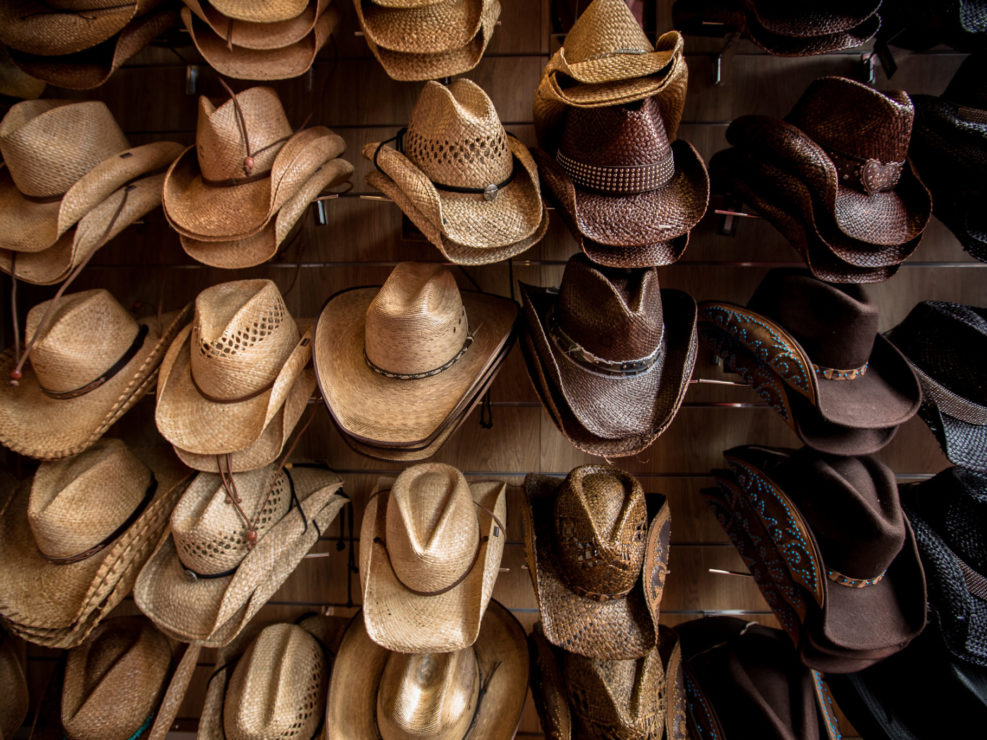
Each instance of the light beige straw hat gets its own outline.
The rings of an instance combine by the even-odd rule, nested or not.
[[[320,166],[315,172],[279,210],[274,218],[258,233],[244,239],[223,242],[201,241],[180,234],[180,241],[185,252],[195,260],[204,264],[225,269],[239,269],[256,266],[273,258],[282,244],[305,214],[307,208],[324,190],[349,182],[354,167],[346,160],[335,158]]]
[[[328,8],[331,0],[308,0],[307,4],[300,14],[287,20],[269,23],[244,21],[226,17],[207,0],[183,0],[184,4],[217,35],[221,37],[228,45],[245,49],[267,50],[283,48],[300,41],[314,30],[317,20]]]
[[[127,183],[169,165],[179,153],[174,142],[157,142],[132,148],[106,105],[98,101],[79,102],[42,99],[15,103],[0,122],[0,150],[5,166],[0,171],[0,212],[4,225],[0,238],[0,249],[34,253],[49,248],[79,220]]]
[[[48,301],[34,306],[27,314],[25,339],[34,342],[23,370],[16,370],[18,359],[12,346],[0,356],[0,443],[18,453],[41,459],[56,459],[76,454],[89,447],[152,387],[165,350],[190,315],[190,306],[160,317],[136,320],[111,294],[101,288],[61,296],[45,326],[40,326],[52,302]],[[21,372],[16,386],[5,380]]]
[[[175,639],[216,647],[228,644],[286,580],[349,499],[340,492],[342,480],[325,467],[296,464],[289,468],[269,467],[233,475],[226,483],[241,502],[235,506],[220,475],[199,472],[171,514],[171,535],[164,540],[140,572],[134,590],[135,603],[164,632]]]
[[[55,640],[58,631],[75,632],[75,626],[96,627],[90,616],[98,610],[102,616],[122,600],[168,524],[168,517],[186,481],[187,472],[164,447],[129,450],[122,441],[107,438],[75,458],[41,464],[31,486],[19,491],[0,520],[0,615],[12,626],[47,630]],[[78,633],[74,645],[87,635]]]
[[[253,740],[263,738],[277,738],[281,740],[308,740],[325,737],[323,730],[332,661],[349,620],[330,616],[311,616],[296,623],[277,623],[266,626],[257,635],[244,635],[229,646],[220,650],[216,660],[217,667],[210,677],[198,726],[197,740]]]
[[[448,88],[436,82],[426,83],[412,113],[407,129],[397,135],[398,148],[387,146],[387,142],[370,143],[362,150],[406,195],[398,204],[410,203],[436,228],[453,242],[478,250],[495,250],[513,245],[535,234],[541,227],[545,212],[541,196],[536,165],[527,148],[518,140],[507,135],[490,100],[482,89],[468,79],[456,79]],[[505,258],[495,254],[491,261]]]
[[[28,283],[50,285],[62,282],[81,263],[130,225],[160,205],[164,174],[160,173],[135,180],[114,192],[80,219],[76,226],[65,233],[51,247],[39,252],[16,252],[0,249],[0,270]],[[174,144],[176,153],[181,150],[180,145]]]
[[[160,434],[177,447],[199,455],[221,455],[246,449],[257,441],[284,403],[293,385],[298,382],[311,357],[311,332],[292,318],[276,285],[266,278],[221,283],[206,289],[196,297],[194,320],[175,339],[164,358],[158,380],[155,420]]]
[[[11,740],[26,718],[29,708],[29,692],[26,673],[26,644],[7,632],[0,630],[0,691],[4,700],[0,704],[0,740]]]
[[[329,738],[344,740],[430,738],[434,740],[509,740],[515,736],[527,692],[529,663],[524,631],[514,616],[497,601],[490,602],[474,645],[452,652],[424,654],[406,654],[387,650],[369,638],[362,611],[353,618],[337,653],[330,685],[326,725]]]
[[[234,79],[259,80],[276,80],[294,78],[307,72],[339,21],[339,12],[331,7],[317,18],[311,31],[301,38],[282,47],[262,49],[242,47],[229,44],[225,35],[218,35],[205,23],[201,21],[187,6],[181,9],[182,20],[196,47],[207,63],[221,74]]]
[[[165,214],[173,228],[181,234],[202,241],[228,241],[256,235],[291,197],[307,182],[320,166],[341,154],[346,148],[342,138],[321,125],[293,133],[276,92],[270,87],[254,87],[236,94],[218,108],[205,97],[200,97],[196,145],[187,149],[172,165],[166,176],[162,199]]]
[[[301,15],[305,10],[308,0],[208,0],[222,15],[232,19],[257,23],[273,23],[287,21]]]
[[[506,534],[506,485],[498,481],[467,482],[464,474],[451,466],[438,463],[426,463],[407,468],[396,478],[390,490],[379,492],[369,500],[361,523],[359,565],[366,629],[373,640],[387,649],[402,652],[447,652],[468,647],[476,640],[499,570]]]
[[[444,1],[442,0],[372,0],[374,4],[388,8],[398,8],[409,9],[426,7]]]
[[[320,389],[332,417],[343,433],[365,444],[395,448],[420,447],[432,441],[489,369],[500,366],[515,338],[514,327],[519,312],[514,301],[485,293],[461,292],[447,267],[432,263],[398,263],[382,287],[348,289],[329,298],[316,322],[313,360]]]
[[[487,7],[497,0],[447,0],[416,8],[390,8],[375,4],[369,0],[353,0],[360,26],[367,40],[381,49],[408,54],[433,54],[446,52],[467,46],[480,31],[482,16]]]
[[[168,639],[144,617],[139,615],[112,618],[102,623],[82,645],[69,651],[66,659],[61,708],[62,723],[68,740],[127,740],[138,736],[153,718],[164,692],[172,658],[172,649]]]

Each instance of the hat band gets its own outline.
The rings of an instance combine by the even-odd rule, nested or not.
[[[669,183],[674,176],[675,168],[674,156],[671,149],[656,162],[625,166],[601,166],[578,161],[568,156],[560,149],[556,155],[557,162],[573,182],[579,187],[604,193],[625,194],[634,194],[661,189]]]
[[[189,377],[195,390],[204,398],[212,403],[223,404],[233,404],[246,402],[263,394],[270,390],[276,382],[278,376],[276,376],[269,382],[257,390],[249,394],[239,397],[231,399],[220,398],[212,395],[203,390],[196,380],[194,374],[190,367]]]
[[[883,162],[872,158],[864,158],[827,148],[826,152],[836,167],[839,183],[861,189],[868,195],[873,195],[880,192],[889,192],[897,185],[906,161]]]
[[[982,601],[987,601],[987,579],[961,559],[954,554],[954,558],[959,566],[961,571],[969,593]]]
[[[664,330],[657,346],[649,355],[631,360],[615,361],[601,358],[588,350],[571,337],[559,324],[554,306],[548,314],[547,323],[550,336],[561,352],[578,365],[597,373],[617,377],[630,377],[648,372],[658,361],[664,355]]]
[[[39,385],[40,390],[49,397],[58,400],[64,400],[73,399],[87,394],[102,386],[120,372],[137,354],[143,345],[150,328],[147,324],[141,324],[135,338],[130,346],[116,362],[97,378],[82,386],[72,390],[64,391],[53,391]]]
[[[76,563],[89,558],[103,550],[113,542],[135,523],[153,498],[158,486],[158,483],[152,472],[150,482],[142,499],[124,522],[100,543],[85,551],[72,556],[64,557],[51,557],[42,552],[42,556],[49,562],[58,565],[64,565]]]
[[[876,577],[868,579],[860,579],[847,576],[833,569],[828,569],[827,576],[830,581],[842,586],[859,589],[876,585],[882,581],[887,573],[886,569]]]
[[[869,364],[869,360],[859,367],[845,370],[826,367],[819,365],[813,363],[813,368],[817,375],[821,375],[825,380],[842,381],[851,381],[856,379],[865,375]]]
[[[421,379],[435,376],[443,372],[453,366],[467,351],[474,340],[474,336],[467,327],[467,335],[463,345],[456,355],[442,365],[431,370],[417,373],[397,373],[385,370],[372,362],[367,354],[365,344],[363,351],[364,359],[368,367],[376,373],[385,377],[393,379]]]

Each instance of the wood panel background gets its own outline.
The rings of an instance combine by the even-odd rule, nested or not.
[[[187,258],[159,210],[129,229],[99,253],[73,288],[107,287],[123,303],[148,312],[162,300],[165,310],[180,307],[208,285],[248,277],[268,277],[280,285],[294,316],[314,317],[329,294],[354,285],[380,284],[398,260],[441,260],[438,251],[403,227],[401,212],[389,201],[374,197],[362,179],[371,166],[360,155],[362,143],[388,138],[406,122],[421,86],[391,81],[368,52],[348,0],[336,0],[344,18],[310,75],[275,85],[295,126],[311,113],[311,124],[325,124],[344,136],[356,172],[351,193],[326,203],[327,225],[317,225],[313,205],[297,237],[271,264],[231,273],[198,265]],[[734,614],[772,624],[772,615],[750,577],[712,573],[709,569],[746,570],[699,495],[711,468],[722,464],[722,450],[744,442],[796,446],[798,442],[778,416],[745,386],[702,383],[706,380],[737,380],[721,373],[702,352],[684,406],[669,430],[643,455],[613,461],[642,479],[646,491],[668,495],[672,512],[670,571],[662,603],[662,621],[669,625],[710,614]],[[687,37],[690,84],[680,136],[692,142],[706,159],[726,145],[724,133],[734,116],[754,112],[783,116],[811,79],[828,74],[860,76],[866,50],[802,59],[773,58],[742,41],[724,50],[723,39]],[[453,464],[472,478],[498,478],[518,487],[527,471],[561,475],[580,464],[599,461],[572,448],[554,427],[531,388],[519,350],[515,349],[492,387],[493,428],[483,429],[475,412],[433,459]],[[202,63],[185,34],[179,31],[126,64],[103,88],[85,95],[50,89],[46,95],[104,99],[134,144],[166,138],[192,144],[198,103],[187,84],[190,66]],[[698,300],[715,298],[744,303],[768,268],[798,263],[797,255],[771,226],[756,218],[742,219],[735,236],[719,235],[715,200],[680,263],[661,270],[662,285],[688,291]],[[564,34],[552,26],[550,0],[502,0],[501,22],[482,62],[469,76],[488,92],[508,130],[534,145],[531,105],[540,71]],[[899,322],[916,302],[929,298],[984,304],[987,266],[970,258],[949,231],[935,220],[911,261],[890,282],[871,288],[882,310],[882,331]],[[257,622],[291,618],[314,608],[352,615],[359,603],[358,575],[348,571],[348,542],[336,524],[259,615]],[[501,295],[517,295],[513,281],[557,286],[566,259],[578,248],[554,213],[547,238],[530,251],[509,263],[454,271],[464,288],[473,283]],[[343,476],[355,510],[356,532],[367,496],[380,476],[392,476],[404,466],[363,458],[344,445],[319,401],[319,411],[300,448],[301,455],[325,461]],[[537,607],[524,564],[518,488],[509,495],[508,541],[495,594],[528,628],[537,619]],[[904,481],[928,476],[948,465],[927,427],[917,418],[905,425],[880,456]],[[878,86],[939,95],[964,57],[947,49],[924,54],[898,54],[899,69],[890,85],[878,71]],[[111,432],[129,439],[154,440],[152,397],[140,402]],[[193,731],[213,658],[207,650],[183,706],[177,729]],[[57,659],[55,652],[32,648],[29,674],[35,689],[43,686]],[[671,28],[671,0],[649,0],[645,12],[649,34]],[[20,285],[19,317],[54,290]],[[223,98],[215,73],[202,64],[195,91]],[[518,736],[540,737],[538,720],[529,699]],[[32,463],[7,455],[12,469],[19,476],[30,475]],[[130,599],[119,610],[135,611]],[[9,341],[9,315],[2,329]]]

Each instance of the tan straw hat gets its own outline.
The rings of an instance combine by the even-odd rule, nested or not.
[[[348,289],[329,298],[316,323],[313,356],[317,379],[329,412],[343,433],[364,444],[397,448],[420,447],[432,441],[478,383],[494,367],[499,368],[513,342],[517,308],[509,299],[482,293],[460,292],[449,269],[438,264],[398,263],[382,287]]]
[[[25,336],[30,345],[30,361],[17,370],[18,358],[10,347],[0,357],[0,378],[12,378],[18,374],[17,385],[0,382],[0,443],[21,454],[40,459],[56,459],[76,454],[89,447],[151,388],[164,352],[190,314],[190,307],[162,316],[159,322],[153,318],[137,320],[104,289],[95,289],[63,296],[54,307],[47,323],[41,326],[52,301],[37,304],[27,314]]]
[[[197,17],[190,8],[184,7],[181,11],[182,20],[196,47],[208,64],[221,74],[234,79],[259,80],[276,80],[296,77],[308,71],[318,53],[328,40],[340,17],[336,8],[330,8],[317,17],[310,32],[298,39],[278,48],[258,48],[240,47],[229,42],[227,33],[219,35]]]
[[[310,0],[300,14],[287,20],[269,23],[244,21],[226,17],[208,0],[183,0],[184,4],[217,35],[230,45],[244,49],[266,50],[283,48],[300,41],[314,30],[317,20],[328,8],[331,0]]]
[[[270,87],[254,87],[236,94],[218,108],[205,97],[200,97],[195,147],[188,148],[172,165],[165,180],[162,200],[166,218],[180,234],[203,241],[227,241],[246,238],[260,232],[271,218],[322,165],[341,154],[345,148],[343,139],[321,125],[293,133],[276,92]]]
[[[467,46],[480,30],[483,12],[497,0],[446,0],[415,8],[390,8],[375,4],[369,0],[353,0],[360,26],[367,40],[381,49],[408,54],[438,54]]]
[[[163,448],[129,450],[122,441],[107,438],[75,458],[41,464],[30,487],[20,489],[0,520],[0,614],[11,626],[46,630],[54,640],[58,631],[71,631],[76,626],[96,627],[90,615],[98,610],[102,616],[123,599],[166,527],[169,514],[181,492],[188,472]],[[72,634],[76,639],[70,648],[85,639],[85,634]]]
[[[159,431],[169,442],[186,451],[203,455],[221,455],[242,450],[255,443],[283,405],[292,387],[300,378],[311,357],[311,332],[305,330],[292,318],[276,285],[266,278],[222,283],[203,290],[196,298],[193,322],[178,334],[164,358],[158,380],[155,420]]]
[[[46,85],[44,81],[36,79],[24,72],[12,61],[9,49],[0,44],[0,95],[18,99],[35,99],[41,96],[44,92]]]
[[[560,484],[558,479],[535,474],[525,476],[525,491],[528,506],[524,507],[527,558],[545,635],[552,644],[583,656],[612,660],[642,657],[657,644],[659,609],[667,568],[671,519],[670,511],[664,496],[652,495],[649,503],[639,482],[627,473],[611,466],[587,465],[574,468]]]
[[[66,659],[61,711],[63,724],[68,740],[125,740],[139,736],[150,723],[162,698],[171,664],[172,654],[170,641],[144,617],[139,615],[113,618],[102,623],[84,644],[69,651]]]
[[[0,740],[10,740],[23,723],[28,713],[30,700],[26,672],[26,645],[8,632],[0,630],[0,691],[5,700],[0,703]]]
[[[263,738],[277,738],[281,740],[308,740],[325,737],[323,730],[332,661],[349,620],[340,617],[311,616],[296,623],[277,623],[268,625],[248,640],[246,635],[220,651],[216,661],[217,667],[210,677],[198,728],[198,740],[259,740]]]
[[[12,106],[0,122],[0,153],[6,166],[0,170],[0,211],[5,225],[0,240],[0,248],[14,251],[35,252],[49,248],[79,220],[127,183],[169,165],[180,152],[173,142],[157,142],[132,148],[106,105],[98,101],[78,102],[45,99],[20,102]]]
[[[492,480],[468,484],[464,475],[452,466],[438,463],[426,463],[407,468],[396,478],[390,490],[376,493],[368,502],[361,525],[359,567],[367,632],[376,643],[399,652],[447,652],[467,647],[475,641],[499,571],[506,534],[506,485]]]
[[[273,23],[291,20],[304,13],[309,0],[209,0],[210,4],[221,14],[232,19],[257,23]]]
[[[362,152],[406,194],[406,200],[425,216],[428,221],[455,243],[478,250],[506,248],[532,235],[541,227],[544,211],[536,166],[526,147],[516,139],[507,135],[490,100],[482,89],[467,79],[456,79],[448,88],[436,82],[426,83],[411,115],[407,130],[398,134],[396,149],[383,142],[368,144]],[[505,258],[494,253],[491,261]]]
[[[342,480],[323,466],[294,465],[289,468],[270,466],[258,470],[236,474],[227,479],[211,473],[198,473],[171,514],[171,536],[164,540],[140,572],[134,591],[135,604],[165,633],[177,639],[216,647],[228,644],[286,580],[349,499],[340,492]],[[236,505],[231,493],[240,500]]]
[[[389,651],[374,642],[367,633],[363,611],[354,617],[339,648],[330,685],[326,726],[329,738],[344,740],[430,738],[434,740],[509,740],[515,736],[527,691],[529,667],[524,631],[513,615],[499,603],[492,600],[485,614],[475,644],[452,653],[410,654]]]

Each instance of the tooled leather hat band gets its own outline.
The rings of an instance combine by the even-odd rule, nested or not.
[[[629,166],[600,166],[579,161],[567,155],[560,149],[556,155],[557,162],[577,187],[606,193],[623,194],[632,194],[657,190],[668,184],[674,175],[675,169],[674,155],[670,149],[659,161]]]
[[[366,347],[364,346],[363,354],[365,362],[369,368],[379,375],[389,378],[406,380],[432,377],[441,373],[453,366],[456,362],[464,356],[474,340],[474,335],[467,326],[467,335],[461,348],[452,358],[442,365],[434,369],[417,373],[397,373],[389,371],[379,367],[371,361],[366,352]]]
[[[835,584],[851,588],[864,588],[876,585],[884,579],[887,573],[886,569],[877,576],[873,578],[867,579],[854,578],[843,574],[833,569],[828,569],[827,574],[828,579]]]
[[[576,364],[596,373],[618,377],[627,377],[639,375],[648,372],[664,354],[665,343],[664,330],[655,350],[647,356],[623,361],[614,361],[601,358],[588,350],[568,334],[559,325],[554,307],[549,310],[546,323],[549,335],[560,350]]]
[[[866,194],[871,195],[882,192],[891,192],[897,184],[905,166],[905,161],[884,162],[871,158],[865,158],[831,149],[825,151],[835,165],[840,184],[862,189]]]
[[[846,369],[841,369],[826,367],[813,363],[812,366],[816,374],[822,376],[825,380],[842,381],[851,381],[856,379],[865,375],[869,365],[869,361],[856,368]]]

